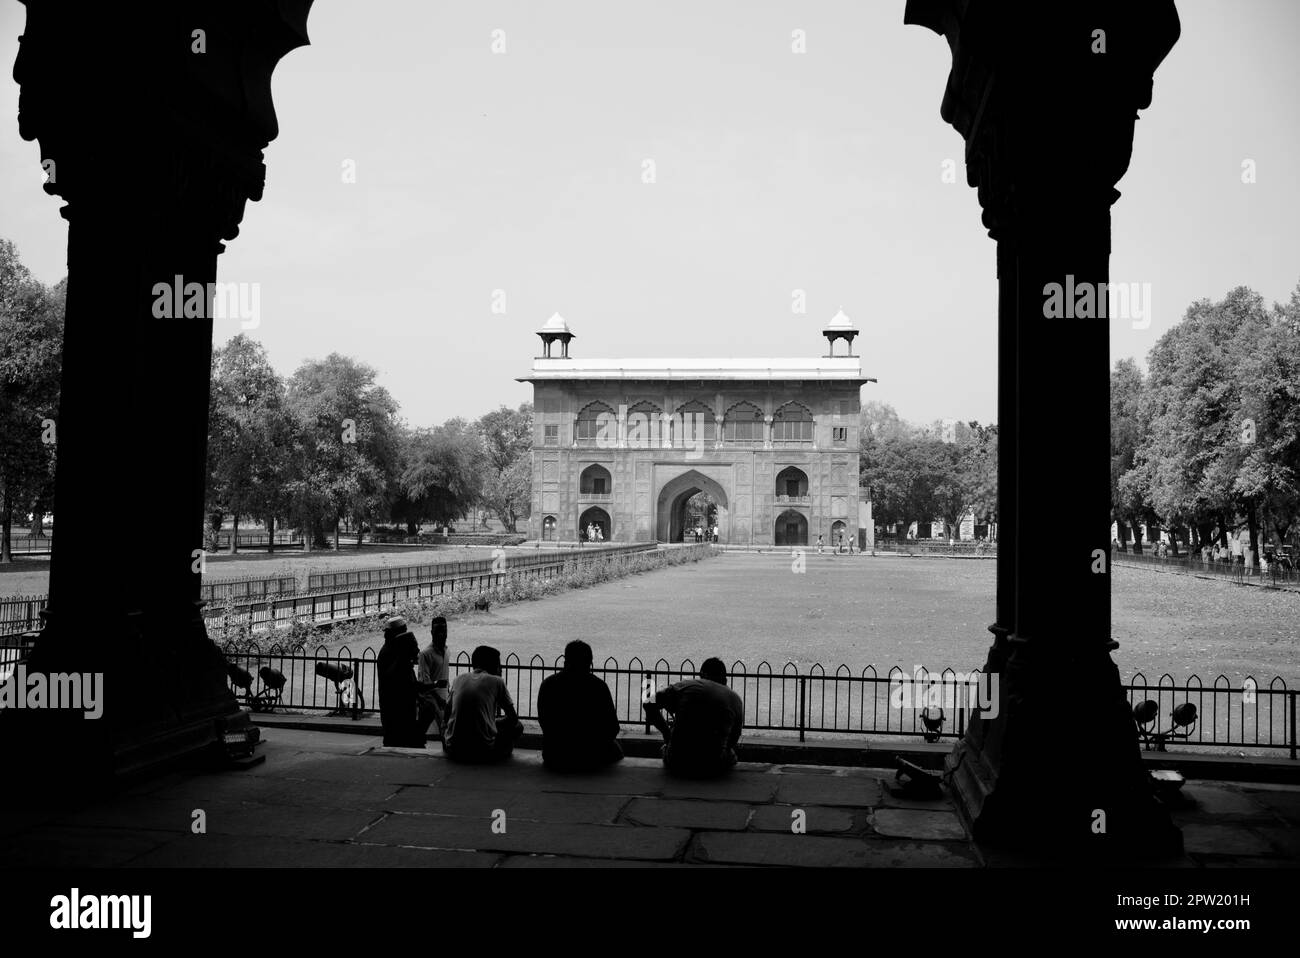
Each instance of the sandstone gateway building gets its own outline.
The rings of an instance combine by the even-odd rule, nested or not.
[[[538,332],[543,346],[530,374],[518,380],[534,384],[533,486],[529,531],[533,539],[575,541],[595,527],[605,542],[681,541],[698,520],[687,504],[707,503],[721,543],[753,545],[808,545],[820,535],[828,546],[843,536],[857,538],[858,506],[860,387],[867,382],[851,343],[858,332],[841,312],[823,330],[829,354],[818,358],[770,359],[574,359],[568,353],[575,335],[557,314]],[[835,355],[840,338],[847,346]]]

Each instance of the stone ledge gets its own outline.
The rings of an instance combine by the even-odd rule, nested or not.
[[[893,774],[895,757],[901,757],[924,768],[939,771],[956,742],[929,743],[853,738],[799,742],[792,739],[746,736],[738,749],[743,761],[769,764],[816,765],[881,769]],[[1142,751],[1143,760],[1150,769],[1176,769],[1189,780],[1252,782],[1300,785],[1300,761],[1195,753]],[[381,731],[377,717],[354,722],[344,717],[269,714],[254,716],[255,723],[266,727],[375,736]],[[629,757],[658,758],[661,741],[657,735],[626,731],[618,740]],[[527,730],[517,746],[522,749],[537,750],[541,748],[541,734]]]

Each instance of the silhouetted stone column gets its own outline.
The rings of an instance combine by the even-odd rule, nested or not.
[[[1128,168],[1137,110],[1150,105],[1153,72],[1178,38],[1179,24],[1172,0],[1045,4],[1023,0],[908,0],[905,21],[929,27],[947,38],[954,58],[940,113],[965,137],[968,182],[977,188],[985,225],[998,244],[999,322],[999,536],[997,614],[986,670],[999,675],[997,717],[976,718],[946,763],[957,797],[981,841],[1046,854],[1165,855],[1181,849],[1181,837],[1155,799],[1141,759],[1135,726],[1110,651],[1109,486],[1109,321],[1105,309],[1114,185]],[[1079,533],[1062,536],[1054,521],[1064,507],[1077,516]]]
[[[48,618],[29,663],[31,671],[103,673],[104,718],[91,722],[76,715],[32,712],[2,716],[6,752],[22,756],[10,770],[23,780],[88,790],[194,750],[220,747],[222,731],[245,720],[226,684],[223,659],[204,631],[195,554],[202,542],[213,300],[206,294],[176,315],[174,296],[160,297],[159,284],[211,290],[224,240],[235,238],[247,201],[261,199],[265,173],[261,151],[278,132],[270,92],[271,73],[281,56],[304,43],[308,1],[237,4],[212,2],[135,2],[128,4],[30,3],[14,75],[20,85],[19,126],[23,139],[40,141],[41,159],[53,161],[53,176],[44,189],[67,200],[69,278],[58,430],[54,544]]]

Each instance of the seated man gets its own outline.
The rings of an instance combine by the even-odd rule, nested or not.
[[[624,756],[616,737],[622,731],[608,684],[591,673],[593,651],[586,642],[575,640],[566,644],[564,669],[541,682],[538,695],[538,716],[543,732],[543,761],[548,767],[560,770],[588,770],[620,761]]]
[[[449,759],[469,763],[494,762],[508,757],[523,729],[501,673],[500,654],[497,649],[479,645],[471,655],[471,672],[458,677],[451,689],[451,697],[443,738],[443,750]]]
[[[653,702],[645,702],[646,718],[664,735],[665,743],[662,752],[665,767],[672,773],[693,777],[708,777],[723,773],[737,762],[735,750],[743,728],[744,706],[739,696],[726,686],[727,677],[724,664],[718,658],[709,658],[702,664],[698,678],[681,681],[658,691]],[[672,713],[671,723],[664,718],[662,711]]]
[[[444,616],[436,616],[431,623],[431,643],[420,652],[418,664],[419,696],[419,712],[418,727],[426,735],[431,724],[437,720],[440,734],[445,726],[447,701],[449,696],[447,650],[447,624]]]
[[[414,671],[419,652],[417,640],[408,629],[404,618],[396,616],[387,621],[384,633],[384,644],[376,658],[379,704],[384,746],[425,748],[425,736],[417,727],[417,689]]]

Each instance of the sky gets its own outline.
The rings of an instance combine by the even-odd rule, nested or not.
[[[525,376],[540,345],[533,333],[556,311],[571,323],[574,357],[817,356],[826,351],[820,327],[841,309],[859,325],[865,400],[887,402],[909,421],[996,419],[996,248],[982,227],[975,191],[966,185],[961,137],[938,116],[951,58],[945,40],[922,27],[904,26],[902,0],[628,2],[417,0],[317,1],[307,24],[312,43],[283,58],[272,82],[281,135],[266,149],[267,184],[218,264],[220,281],[259,284],[259,325],[251,330],[281,374],[336,350],[372,364],[412,425],[423,426],[531,399]],[[1248,284],[1269,302],[1287,300],[1300,279],[1300,57],[1300,5],[1291,0],[1182,0],[1182,38],[1155,74],[1153,105],[1139,115],[1131,165],[1113,211],[1112,280],[1150,289],[1150,325],[1111,319],[1112,356],[1142,358],[1193,302]],[[67,235],[58,200],[41,192],[38,148],[17,136],[17,87],[9,69],[0,86],[0,226],[38,279],[52,284],[65,273]],[[25,12],[15,0],[0,0],[0,61],[13,64]],[[219,342],[241,331],[233,318],[217,324]],[[943,182],[944,161],[956,162],[956,183]],[[807,312],[792,311],[799,290]]]

